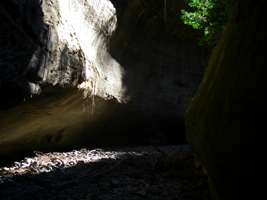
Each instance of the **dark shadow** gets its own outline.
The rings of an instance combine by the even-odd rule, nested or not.
[[[6,164],[15,160],[21,159],[26,156],[30,156],[34,150],[47,152],[52,151],[63,151],[86,147],[93,148],[117,146],[161,145],[181,144],[185,143],[184,130],[184,124],[175,118],[154,117],[149,114],[140,112],[133,107],[126,104],[119,104],[114,100],[106,101],[99,98],[95,98],[95,106],[93,114],[90,99],[83,99],[82,94],[72,89],[58,90],[58,88],[47,88],[42,95],[26,103],[12,112],[7,114],[3,113],[13,120],[19,115],[22,116],[20,120],[24,120],[22,125],[11,125],[2,120],[1,125],[4,131],[7,126],[7,129],[14,138],[0,145],[0,165]],[[56,125],[50,126],[58,118]],[[37,130],[35,124],[39,124]],[[56,109],[63,109],[63,112]],[[74,115],[71,113],[76,113],[79,115]],[[36,122],[32,124],[32,119]],[[85,113],[82,109],[86,109]],[[20,134],[23,135],[21,139]],[[17,134],[17,130],[20,130]]]
[[[29,174],[23,175],[16,175],[12,176],[7,179],[3,178],[4,182],[0,183],[0,196],[1,200],[32,199],[36,200],[41,199],[54,199],[58,200],[73,199],[127,199],[134,199],[138,200],[145,199],[172,199],[195,200],[209,200],[209,192],[206,177],[197,173],[194,167],[192,157],[188,156],[176,157],[174,158],[161,152],[153,152],[144,150],[138,153],[134,152],[119,152],[126,154],[113,159],[109,158],[100,160],[86,164],[82,163],[75,164],[69,168],[65,168],[59,167],[52,172],[33,175]],[[45,166],[39,169],[45,170],[47,167]],[[118,152],[115,150],[113,154]]]
[[[189,29],[179,19],[179,12],[185,5],[183,1],[171,0],[167,2],[167,11],[168,15],[167,22],[164,22],[163,11],[163,0],[148,0],[144,1],[112,1],[117,10],[118,26],[116,31],[111,40],[110,49],[111,54],[121,65],[125,71],[125,75],[123,81],[127,94],[130,98],[129,106],[140,116],[145,115],[155,130],[163,132],[169,136],[169,140],[175,142],[180,143],[184,142],[184,119],[185,111],[189,103],[201,80],[204,67],[207,63],[208,50],[198,45],[199,33]]]
[[[41,8],[41,0],[29,0],[22,2],[18,2],[14,0],[0,1],[0,22],[1,26],[0,35],[0,89],[1,95],[0,104],[1,108],[6,108],[17,103],[22,101],[25,97],[29,96],[30,92],[29,82],[36,83],[40,80],[40,78],[37,73],[44,63],[45,57],[47,53],[46,47],[48,39],[48,28],[43,21],[43,14]],[[30,62],[34,54],[36,57],[35,62]]]

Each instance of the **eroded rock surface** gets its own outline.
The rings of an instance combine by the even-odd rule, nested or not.
[[[105,99],[110,98],[115,98],[119,101],[123,101],[123,92],[122,81],[123,71],[120,65],[110,55],[107,51],[107,46],[109,39],[115,30],[117,23],[116,10],[113,5],[109,0],[94,1],[82,0],[48,0],[42,1],[24,0],[22,1],[13,0],[0,3],[1,27],[0,83],[0,88],[7,91],[12,94],[11,88],[17,88],[24,96],[27,94],[40,93],[40,89],[39,85],[47,84],[65,86],[78,86],[86,90],[89,95],[96,95]]]

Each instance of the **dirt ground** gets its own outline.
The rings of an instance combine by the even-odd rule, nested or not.
[[[36,156],[16,162],[11,166],[0,168],[0,200],[6,200],[16,199],[25,200],[47,200],[49,199],[60,200],[136,200],[142,199],[155,200],[209,200],[209,194],[207,178],[200,169],[196,167],[190,146],[185,145],[183,146],[139,147],[130,148],[100,149],[91,150],[87,149],[76,150],[69,152],[56,152],[46,153],[36,152]]]

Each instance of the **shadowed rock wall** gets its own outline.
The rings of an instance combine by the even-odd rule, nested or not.
[[[183,140],[184,113],[187,106],[201,79],[202,75],[207,59],[208,50],[198,45],[199,33],[191,30],[180,21],[180,10],[185,7],[185,1],[167,0],[167,21],[164,20],[164,1],[160,0],[136,0],[134,1],[126,1],[122,4],[114,1],[114,5],[118,11],[118,27],[115,33],[112,37],[110,47],[110,54],[125,68],[125,74],[123,78],[123,82],[126,90],[126,94],[129,98],[128,105],[149,118],[153,119],[152,124],[148,130],[156,135],[162,133],[169,134],[173,141]]]
[[[233,4],[234,10],[233,15],[228,24],[218,45],[213,51],[205,76],[197,93],[193,99],[187,114],[187,135],[207,170],[210,178],[210,183],[215,199],[224,200],[238,199],[242,196],[247,196],[252,193],[254,198],[258,198],[259,193],[254,190],[255,186],[261,188],[257,182],[261,176],[260,164],[261,160],[258,155],[252,155],[250,151],[256,151],[260,154],[263,144],[259,144],[259,136],[265,128],[262,118],[265,114],[267,85],[266,80],[267,74],[265,48],[267,43],[265,22],[266,16],[266,1],[261,1],[255,2],[251,0],[240,0]],[[256,145],[254,150],[249,147]]]

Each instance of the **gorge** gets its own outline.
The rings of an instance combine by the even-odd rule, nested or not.
[[[224,200],[239,199],[242,192],[247,198],[252,190],[254,200],[258,194],[254,188],[262,174],[262,170],[256,170],[251,166],[258,166],[258,155],[253,156],[249,148],[255,143],[257,134],[265,130],[262,123],[264,114],[266,86],[265,49],[266,44],[265,13],[266,1],[239,0],[237,1],[197,0],[11,0],[0,3],[0,173],[0,199],[137,199]],[[243,166],[248,168],[245,175],[241,169],[241,161]],[[247,181],[239,182],[243,177],[247,177]],[[265,145],[257,145],[256,150]],[[248,161],[243,165],[245,156]],[[248,181],[251,177],[257,181]]]
[[[164,24],[163,13],[154,12],[162,6],[161,2],[137,1],[130,2],[101,0],[91,1],[78,0],[72,1],[30,1],[9,1],[1,6],[1,13],[5,29],[1,30],[1,35],[5,34],[7,44],[2,45],[1,89],[3,93],[2,105],[6,107],[10,104],[10,109],[4,109],[1,113],[1,136],[0,155],[9,157],[23,151],[61,149],[76,146],[83,146],[139,144],[153,144],[184,143],[184,111],[201,78],[202,72],[207,59],[206,50],[198,46],[195,37],[196,33],[188,29],[177,20],[177,11],[185,6],[183,1],[172,1],[168,4],[169,24]]]

